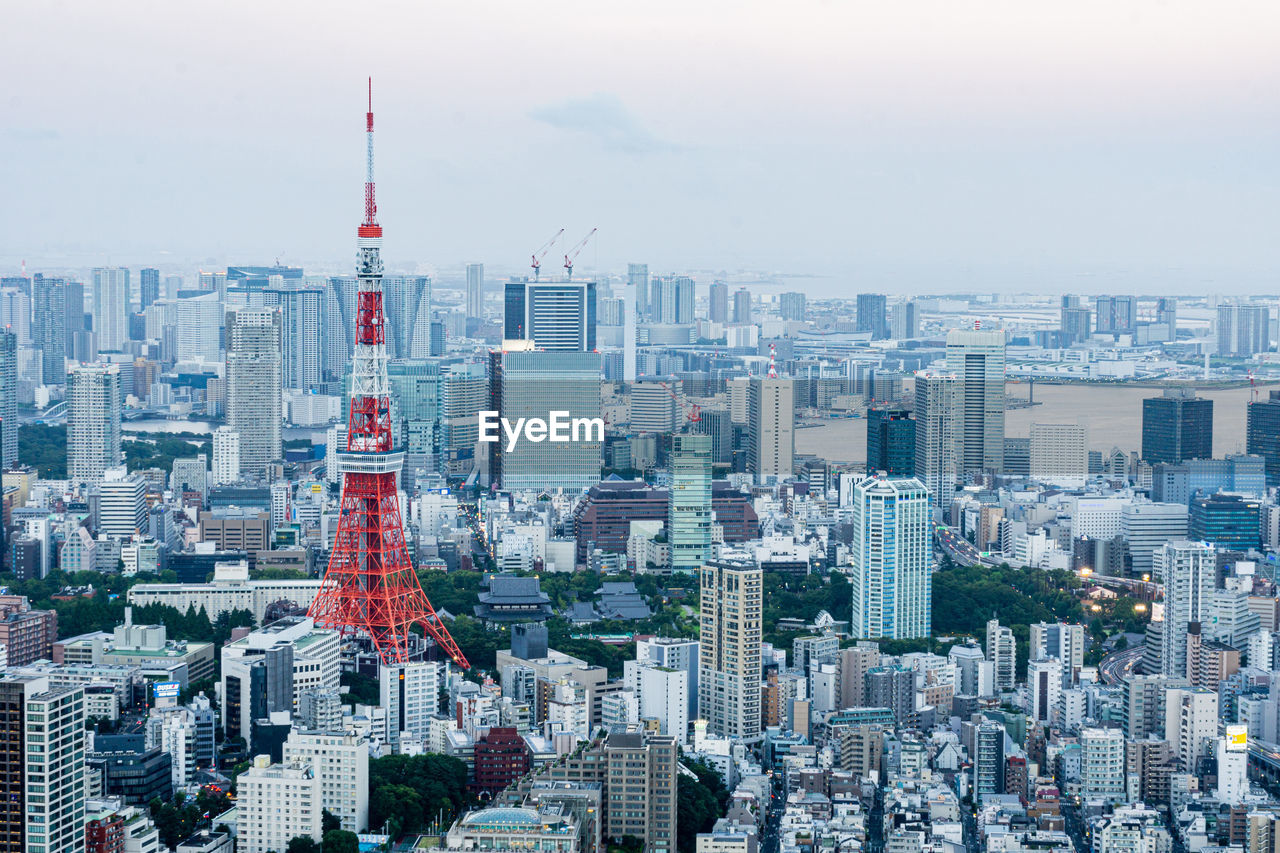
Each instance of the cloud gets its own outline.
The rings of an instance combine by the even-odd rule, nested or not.
[[[593,137],[607,150],[630,154],[649,154],[675,149],[675,145],[655,136],[630,113],[617,96],[607,93],[598,93],[585,97],[572,99],[536,108],[529,113],[530,117],[558,129]]]

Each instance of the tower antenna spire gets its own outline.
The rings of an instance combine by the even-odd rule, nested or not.
[[[380,256],[382,232],[377,222],[374,197],[373,120],[370,77],[368,110],[366,115],[367,171],[364,220],[358,229],[357,289],[346,452],[334,454],[333,464],[341,466],[343,481],[338,527],[322,585],[308,612],[318,625],[365,638],[383,663],[407,663],[419,643],[410,630],[416,623],[459,667],[468,668],[468,663],[424,593],[406,546],[397,486],[404,455],[394,447],[382,283],[383,266]]]
[[[367,167],[365,187],[365,214],[363,223],[360,229],[359,236],[366,237],[381,237],[380,227],[377,222],[377,211],[375,197],[374,158],[374,115],[372,109],[372,78],[368,77],[368,109],[366,115]]]

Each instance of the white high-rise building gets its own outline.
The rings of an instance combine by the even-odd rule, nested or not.
[[[1123,733],[1119,728],[1085,728],[1080,734],[1081,750],[1081,796],[1086,802],[1096,800],[1112,804],[1123,802],[1126,798],[1125,755],[1125,743]]]
[[[780,482],[793,475],[794,455],[794,380],[787,378],[751,377],[747,388],[748,470],[759,484]]]
[[[1247,727],[1242,725],[1227,725],[1225,729],[1225,736],[1217,738],[1215,748],[1217,763],[1217,786],[1214,792],[1214,798],[1223,803],[1241,803],[1249,790],[1249,783],[1247,775],[1248,753],[1248,734]]]
[[[215,292],[203,296],[177,300],[172,306],[174,322],[174,352],[176,360],[212,363],[218,361],[220,350],[220,339],[224,316],[224,309]]]
[[[108,537],[126,539],[147,530],[146,482],[140,476],[128,474],[124,465],[105,470],[102,482],[98,485],[98,532]]]
[[[238,432],[228,426],[220,426],[215,431],[213,437],[213,459],[212,476],[214,485],[225,485],[233,483],[239,479],[240,463],[240,437]]]
[[[6,736],[3,790],[9,803],[1,826],[10,845],[6,849],[52,853],[80,853],[84,850],[85,796],[85,726],[86,714],[83,685],[50,687],[49,677],[41,675],[0,679],[0,716]],[[10,814],[17,818],[16,824],[9,821]]]
[[[147,721],[145,731],[147,748],[158,747],[171,756],[171,767],[172,783],[175,791],[195,783],[195,774],[199,768],[198,753],[199,734],[194,714],[186,708],[153,709]]]
[[[648,639],[636,639],[636,660],[643,662],[651,662],[659,666],[683,670],[688,674],[689,720],[698,716],[698,682],[700,651],[699,641],[690,639],[659,637],[653,637]]]
[[[96,268],[92,270],[93,288],[93,329],[96,336],[98,351],[121,352],[128,338],[128,317],[130,305],[130,271],[126,268]]]
[[[689,704],[688,674],[685,670],[665,667],[646,661],[625,661],[624,666],[624,682],[636,698],[639,718],[653,718],[658,720],[661,734],[674,736],[679,743],[686,743],[689,720],[688,712]]]
[[[1042,483],[1068,488],[1082,488],[1088,477],[1088,430],[1086,426],[1074,424],[1036,424],[1030,426],[1030,477]]]
[[[369,748],[364,738],[351,733],[302,731],[295,727],[290,733],[283,747],[284,764],[311,765],[314,777],[319,781],[320,801],[316,808],[326,810],[341,821],[341,829],[358,833],[368,826],[368,773]]]
[[[958,471],[963,474],[979,471],[1001,472],[1003,466],[1005,405],[1005,333],[1001,330],[959,330],[951,330],[946,337],[946,369],[957,377],[959,388],[957,400],[956,451]]]
[[[268,755],[255,756],[252,767],[237,777],[239,816],[237,826],[237,850],[241,853],[277,853],[286,849],[291,839],[305,835],[318,843],[322,836],[322,805],[321,783],[311,762],[288,764],[272,764]]]
[[[932,555],[928,491],[916,478],[893,478],[874,476],[863,480],[854,489],[852,520],[852,564],[849,574],[852,590],[852,609],[851,636],[858,639],[905,639],[929,636],[931,621],[931,591],[930,574]]]
[[[1051,722],[1057,705],[1062,686],[1062,662],[1056,658],[1040,658],[1027,661],[1027,690],[1028,698],[1027,711],[1034,721],[1047,723]]]
[[[699,717],[708,721],[709,731],[723,737],[754,741],[761,735],[761,713],[762,571],[753,559],[744,558],[710,561],[701,571],[699,697]]]
[[[1189,623],[1208,624],[1212,620],[1217,571],[1214,547],[1205,543],[1182,540],[1166,543],[1156,554],[1155,567],[1157,576],[1163,579],[1165,591],[1164,622],[1161,637],[1160,672],[1170,676],[1184,676],[1186,672],[1186,641]]]
[[[395,748],[403,750],[410,744],[420,746],[429,736],[430,720],[439,710],[439,694],[442,684],[441,664],[429,661],[384,664],[380,667],[379,676],[380,704],[387,712],[388,739]]]
[[[915,374],[915,474],[930,492],[935,507],[943,511],[949,506],[957,484],[956,428],[959,385],[954,374],[929,371],[922,371]]]
[[[282,353],[281,344],[282,322],[280,310],[275,308],[228,310],[226,322],[226,397],[227,425],[240,435],[240,473],[262,474],[268,464],[282,457]]]
[[[105,471],[121,463],[121,423],[122,409],[119,369],[116,365],[90,364],[75,366],[69,371],[67,379],[67,452],[68,478],[75,484],[100,482]]]
[[[1184,772],[1195,774],[1199,772],[1199,761],[1208,755],[1218,734],[1219,705],[1217,692],[1198,687],[1180,687],[1167,689],[1165,697],[1165,739],[1170,745],[1172,756],[1179,761]]]
[[[1077,682],[1080,671],[1083,666],[1085,638],[1083,625],[1068,623],[1035,623],[1030,626],[1029,660],[1034,660],[1038,658],[1057,658],[1061,663],[1063,689],[1070,687]]]
[[[1012,690],[1014,685],[1016,669],[1016,645],[1014,637],[1009,627],[1001,626],[996,618],[988,621],[986,628],[986,657],[992,664],[994,672],[994,686],[997,691]]]

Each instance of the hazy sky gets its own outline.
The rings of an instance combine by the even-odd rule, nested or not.
[[[654,271],[747,268],[829,276],[818,287],[999,290],[1280,291],[1280,3],[1040,0],[827,2],[437,2],[64,2],[6,3],[0,37],[0,268],[100,264],[268,262],[276,257],[317,270],[349,266],[361,207],[365,76],[374,76],[380,214],[388,260],[446,271],[470,260],[513,270],[562,225],[572,239],[600,227],[578,268],[647,261]]]

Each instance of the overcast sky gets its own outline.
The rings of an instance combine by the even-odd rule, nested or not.
[[[943,290],[1277,291],[1280,266],[1280,3],[1083,0],[882,0],[878,2],[529,2],[414,0],[403,2],[60,2],[6,3],[0,35],[0,268],[161,263],[292,262],[317,271],[349,267],[361,208],[365,76],[374,76],[380,214],[388,260],[444,272],[470,260],[515,270],[560,226],[572,240],[599,226],[578,268],[646,261],[654,271],[751,269],[826,276],[816,288]]]

